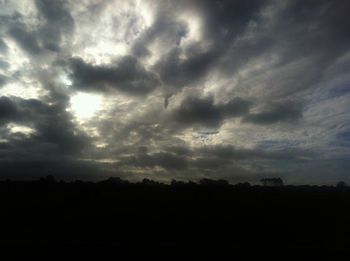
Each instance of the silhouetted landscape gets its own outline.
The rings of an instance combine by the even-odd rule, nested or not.
[[[117,178],[112,178],[97,183],[80,181],[70,182],[57,181],[50,176],[36,181],[25,182],[17,181],[0,181],[1,224],[5,224],[0,235],[2,246],[43,246],[58,245],[73,246],[86,245],[90,246],[107,245],[118,246],[181,247],[191,247],[199,246],[203,249],[218,246],[233,249],[264,249],[273,247],[275,252],[279,250],[290,251],[344,251],[350,247],[350,188],[340,182],[337,186],[284,186],[278,183],[263,186],[246,183],[231,185],[225,180],[202,179],[199,183],[174,181],[170,184],[164,184],[145,179],[141,182],[133,183]]]

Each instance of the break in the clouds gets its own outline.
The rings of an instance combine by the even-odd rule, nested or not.
[[[118,1],[88,0],[84,1],[46,0],[27,1],[0,0],[0,160],[1,178],[31,179],[50,174],[58,178],[100,180],[112,175],[133,180],[148,178],[164,181],[177,180],[197,180],[201,178],[223,178],[232,182],[245,181],[256,182],[266,176],[281,176],[288,183],[305,183],[328,184],[340,180],[350,181],[349,167],[350,149],[350,32],[350,5],[347,0],[231,1]]]

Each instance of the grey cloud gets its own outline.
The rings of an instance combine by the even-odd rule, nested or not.
[[[232,161],[228,160],[229,159],[224,159],[208,157],[202,157],[200,158],[195,159],[191,162],[191,166],[200,170],[219,170],[228,166],[232,164]]]
[[[213,146],[205,146],[198,148],[195,152],[198,156],[214,158],[226,160],[235,160],[233,161],[250,160],[301,160],[306,157],[311,158],[315,156],[314,152],[308,150],[304,150],[290,149],[289,148],[276,150],[262,150],[258,148],[252,149],[237,148],[231,145],[215,145]]]
[[[31,122],[33,122],[38,132],[36,138],[40,142],[46,142],[54,144],[65,153],[72,154],[80,153],[83,148],[87,145],[89,141],[87,136],[82,132],[78,130],[71,121],[69,115],[65,112],[65,108],[58,105],[50,106],[41,103],[35,100],[25,101],[22,110],[23,120],[25,121],[31,118]]]
[[[252,150],[240,149],[236,149],[234,146],[230,145],[218,145],[216,146],[205,146],[198,149],[197,150],[197,154],[202,156],[203,157],[211,157],[228,160],[228,159],[235,160],[241,160],[249,158],[253,158],[257,156],[257,152]]]
[[[222,47],[226,51],[237,37],[246,29],[250,22],[255,21],[259,13],[262,9],[266,5],[267,1],[259,1],[255,0],[247,2],[248,1],[228,1],[217,2],[209,1],[200,1],[199,6],[201,6],[206,16],[204,29],[205,33],[209,39],[212,38],[216,40],[216,47]]]
[[[219,127],[222,123],[224,119],[228,118],[241,116],[247,113],[250,108],[252,103],[241,98],[236,97],[232,99],[228,102],[223,104],[214,104],[214,100],[213,97],[201,98],[192,97],[188,97],[181,103],[180,107],[175,110],[174,115],[174,119],[180,123],[186,125],[198,124],[209,127]]]
[[[297,120],[302,118],[302,107],[300,103],[285,101],[286,102],[274,103],[267,107],[269,108],[257,113],[250,113],[246,115],[243,119],[244,122],[248,122],[258,124],[271,124],[281,122],[294,122]]]
[[[65,5],[65,1],[59,0],[37,0],[35,1],[37,8],[49,23],[57,25],[60,25],[60,27],[72,28],[74,25],[74,20]],[[62,28],[57,28],[60,29]]]
[[[226,174],[228,179],[236,179],[233,175],[245,173],[247,180],[252,173],[252,171],[243,171],[245,164],[251,165],[255,162],[258,167],[260,162],[274,162],[279,161],[288,162],[292,164],[309,161],[306,158],[312,159],[315,154],[311,151],[288,149],[269,151],[270,150],[236,148],[230,145],[214,145],[212,146],[204,146],[192,149],[186,148],[183,149],[177,146],[173,147],[169,147],[160,152],[150,153],[143,153],[133,156],[125,156],[119,157],[120,161],[116,163],[119,168],[141,168],[154,170],[157,166],[165,169],[163,170],[181,172],[185,177],[192,178],[193,173],[202,172],[202,174],[222,176]]]
[[[154,90],[159,84],[158,80],[155,74],[146,70],[138,61],[134,56],[125,56],[118,63],[108,66],[95,66],[84,62],[82,59],[76,58],[71,59],[70,64],[72,71],[71,76],[77,88],[84,90],[102,91],[106,91],[110,88],[114,88],[123,92],[131,94],[146,94]]]
[[[243,78],[239,85],[243,91],[249,88],[254,92],[260,93],[266,99],[279,99],[298,94],[312,88],[316,88],[324,79],[324,74],[328,66],[335,62],[348,51],[350,40],[346,27],[349,23],[346,14],[350,9],[349,3],[345,1],[333,2],[327,0],[323,1],[290,1],[284,5],[269,1],[265,5],[268,9],[256,14],[249,24],[247,31],[242,33],[240,38],[234,41],[218,66],[223,77],[234,75],[241,70],[249,70],[254,62],[261,58],[263,63],[274,57],[278,60],[272,65],[263,66],[262,70],[257,70]],[[262,86],[260,90],[257,86]]]
[[[202,79],[206,74],[225,54],[236,37],[245,29],[247,25],[256,15],[264,4],[265,1],[233,1],[195,1],[191,2],[181,1],[175,5],[160,3],[157,12],[156,21],[136,42],[134,49],[138,55],[150,55],[148,48],[150,43],[159,38],[162,40],[162,44],[167,45],[171,47],[169,52],[159,60],[155,67],[164,83],[168,86],[175,88],[173,92],[186,86]],[[184,50],[177,46],[182,37],[186,36],[187,29],[185,25],[181,26],[177,20],[176,16],[181,13],[183,9],[199,11],[204,18],[203,22],[202,31],[204,38],[201,42],[194,42]],[[185,60],[180,59],[180,54],[182,50],[186,53],[187,59]],[[202,42],[206,42],[210,45],[209,49],[203,49]],[[173,44],[169,44],[169,39],[173,39]]]
[[[6,97],[1,97],[0,102],[0,107],[1,111],[0,116],[1,120],[7,123],[10,122],[26,125],[35,129],[36,133],[31,135],[29,138],[23,137],[26,142],[32,142],[38,144],[50,144],[57,148],[56,153],[63,152],[69,154],[73,154],[80,153],[84,146],[88,144],[88,137],[78,130],[71,121],[69,115],[61,105],[49,105],[41,101],[33,99],[28,99],[28,100],[17,98],[10,99]]]
[[[10,63],[7,62],[0,59],[0,69],[6,70],[7,69],[10,67]],[[1,84],[1,79],[0,81],[0,86]],[[2,77],[0,76],[0,78],[4,78]]]
[[[73,33],[74,27],[74,20],[65,6],[65,1],[56,0],[52,1],[42,0],[37,0],[35,3],[40,15],[45,19],[46,23],[37,27],[30,26],[25,23],[22,15],[18,13],[11,18],[5,19],[8,30],[8,35],[12,37],[22,49],[31,55],[37,55],[42,54],[44,50],[49,50],[55,52],[59,52],[61,49],[62,36]],[[0,50],[6,50],[6,44],[0,42]]]
[[[121,164],[122,165],[126,165],[136,167],[149,167],[153,168],[157,166],[164,167],[162,168],[173,170],[183,170],[187,169],[187,165],[188,163],[186,158],[182,156],[175,155],[170,153],[162,152],[158,152],[160,153],[148,154],[143,154],[136,157],[130,157],[124,158]]]
[[[172,50],[155,65],[155,68],[158,72],[162,81],[166,84],[174,87],[179,89],[185,86],[201,79],[209,69],[210,65],[214,62],[214,59],[217,59],[217,50],[204,51],[203,52],[199,46],[191,46],[193,50],[189,50],[188,52],[192,51],[190,54],[188,59],[183,61],[180,58],[180,49],[176,48]]]
[[[3,53],[7,52],[8,48],[8,47],[4,41],[0,38],[0,53]]]
[[[170,43],[172,47],[174,45],[179,45],[182,39],[188,32],[188,27],[186,23],[175,20],[174,13],[168,12],[171,10],[166,10],[161,8],[167,4],[160,2],[158,8],[158,14],[155,21],[150,28],[146,31],[133,43],[132,48],[133,53],[137,56],[143,57],[147,56],[152,55],[148,49],[150,44],[157,40],[161,41],[165,43]]]
[[[33,32],[29,32],[22,26],[13,26],[9,31],[9,35],[14,38],[15,41],[19,44],[21,48],[30,54],[35,55],[39,54],[42,50],[35,33]]]
[[[38,10],[23,10],[11,1],[5,1],[7,9],[0,14],[0,86],[11,94],[13,88],[28,88],[28,94],[39,98],[0,97],[0,169],[18,176],[16,162],[25,169],[28,177],[57,170],[72,176],[82,175],[87,166],[77,159],[84,158],[91,169],[101,176],[106,169],[122,173],[127,178],[133,176],[141,177],[141,173],[154,173],[154,178],[171,179],[180,173],[181,178],[216,177],[233,180],[238,176],[244,180],[278,170],[296,176],[291,172],[305,167],[301,180],[308,175],[317,181],[321,164],[318,160],[324,151],[337,151],[333,156],[326,155],[331,162],[337,163],[336,157],[348,158],[349,122],[347,85],[349,81],[346,70],[349,59],[350,34],[348,34],[350,6],[349,1],[309,0],[283,1],[262,0],[214,1],[210,0],[178,1],[143,1],[139,7],[128,2],[99,1],[89,2],[36,0],[33,7]],[[91,118],[78,123],[68,110],[70,96],[83,91],[98,92],[106,96],[107,104]],[[119,44],[125,47],[127,54],[109,64],[95,65],[88,63],[106,50],[89,51],[88,47],[99,48],[101,42],[106,40],[108,45]],[[33,128],[36,132],[29,134],[11,131],[9,122]],[[28,54],[24,58],[18,57],[13,41]],[[100,165],[97,160],[115,160],[116,164]],[[99,136],[88,137],[84,130],[98,131]],[[66,72],[74,83],[65,86]],[[322,165],[323,179],[331,168]],[[110,60],[115,59],[119,50],[113,50]],[[335,170],[345,174],[345,164]],[[149,12],[143,9],[143,4],[154,9]],[[103,147],[93,147],[94,142],[107,145]],[[197,127],[201,130],[195,133],[190,132]],[[60,162],[68,168],[58,168]],[[90,38],[89,29],[93,31],[94,36]],[[235,119],[234,124],[223,124]],[[115,34],[110,36],[110,26]],[[119,93],[130,94],[127,98]]]
[[[281,24],[277,25],[279,34],[283,34],[284,37],[289,40],[295,45],[294,48],[285,48],[286,51],[291,50],[293,56],[297,55],[301,56],[306,54],[315,53],[326,56],[339,54],[339,52],[343,52],[348,48],[346,43],[350,41],[350,37],[346,30],[350,24],[347,13],[350,9],[350,4],[346,1],[341,1],[333,2],[325,0],[320,1],[294,1],[289,4],[282,14],[284,19],[281,20]],[[293,23],[293,27],[292,30],[297,34],[286,34],[286,32],[282,32],[282,27],[289,23],[289,24]],[[317,33],[320,29],[323,33]],[[323,53],[319,52],[321,51],[326,51]]]
[[[220,110],[215,106],[214,107],[214,102],[212,97],[202,99],[193,97],[189,97],[181,103],[180,107],[175,112],[174,118],[179,122],[186,125],[199,124],[216,127],[220,124],[222,118]]]
[[[221,109],[222,113],[225,117],[230,117],[241,116],[247,113],[253,104],[251,101],[248,101],[238,97],[236,97],[232,99],[227,103],[225,104],[220,104],[218,107]]]
[[[165,153],[157,153],[153,155],[152,155],[150,160],[148,161],[152,164],[160,166],[167,169],[178,169],[176,170],[186,169],[187,167],[187,162],[185,158],[181,156],[176,156],[171,154]]]
[[[6,84],[7,80],[7,76],[6,78],[5,76],[0,74],[0,87]],[[1,67],[1,61],[0,63],[0,69]]]
[[[69,34],[71,35],[74,29],[74,20],[66,6],[66,1],[56,0],[52,1],[46,0],[36,0],[36,5],[38,10],[46,20],[47,23],[40,29],[40,37],[43,42],[44,48],[55,52],[59,52],[61,50],[60,46],[63,35]]]
[[[1,98],[0,96],[0,123],[2,123],[13,119],[17,117],[18,117],[18,110],[16,104],[10,99],[6,97],[2,96]]]
[[[189,156],[193,154],[191,149],[187,147],[183,146],[170,146],[172,147],[168,147],[164,149],[169,152],[174,153],[177,155],[182,156]]]

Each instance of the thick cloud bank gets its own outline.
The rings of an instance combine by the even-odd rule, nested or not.
[[[132,180],[148,178],[164,181],[177,180],[197,180],[203,178],[223,178],[232,182],[245,181],[256,182],[264,177],[280,175],[288,183],[306,183],[327,184],[342,180],[350,182],[349,170],[350,146],[350,32],[350,4],[347,0],[231,1],[115,1],[92,0],[81,1],[59,0],[15,1],[0,0],[0,173],[0,178],[31,179],[50,174],[65,179],[102,179],[109,176],[119,176]]]

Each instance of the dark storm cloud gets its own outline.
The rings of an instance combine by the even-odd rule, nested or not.
[[[71,29],[74,25],[74,20],[65,5],[65,1],[59,0],[36,0],[35,2],[38,10],[45,18],[50,24],[57,25],[60,27],[55,29],[58,29],[64,28]]]
[[[51,100],[54,104],[50,105],[43,101],[34,99],[23,99],[12,97],[11,102],[11,106],[5,106],[8,102],[9,98],[1,98],[1,102],[0,111],[5,112],[3,107],[8,108],[17,107],[11,110],[7,109],[8,113],[2,116],[6,117],[8,123],[12,123],[16,126],[23,126],[32,128],[35,132],[28,134],[20,132],[12,132],[10,124],[8,128],[0,128],[0,163],[1,175],[0,179],[11,179],[30,180],[53,174],[57,179],[72,180],[80,179],[93,180],[103,179],[111,175],[108,170],[102,171],[104,165],[77,159],[81,153],[81,151],[88,146],[90,141],[88,137],[71,122],[71,117],[65,110],[65,106],[57,101]]]
[[[49,50],[58,52],[60,49],[60,45],[63,35],[72,33],[74,29],[74,20],[66,6],[66,1],[56,0],[53,1],[49,0],[36,0],[36,5],[38,10],[46,20],[46,24],[42,27],[40,32],[40,36],[43,42],[44,47]]]
[[[35,55],[39,54],[42,50],[38,41],[36,34],[33,32],[27,31],[25,27],[23,26],[14,26],[9,30],[9,34],[18,44],[21,48],[30,54]]]
[[[204,98],[203,99],[192,97],[190,97],[182,102],[178,110],[176,111],[174,116],[177,121],[183,124],[188,125],[199,123],[208,126],[218,126],[221,122],[222,118],[221,117],[221,111],[215,105],[214,107],[214,102],[212,97]]]
[[[188,52],[189,58],[183,62],[180,58],[180,49],[175,49],[170,52],[158,62],[155,66],[155,68],[158,72],[162,81],[166,84],[174,87],[181,88],[195,81],[200,79],[208,70],[211,64],[217,57],[216,51],[202,51],[195,46],[193,46]]]
[[[261,39],[258,38],[254,41],[268,42],[267,48],[260,50],[256,53],[256,48],[253,48],[253,54],[274,53],[279,55],[281,61],[276,64],[275,69],[277,73],[272,76],[275,85],[268,94],[272,97],[286,97],[313,87],[322,81],[326,69],[349,50],[350,36],[347,29],[350,24],[347,14],[350,10],[350,5],[348,1],[325,1],[290,1],[280,12],[276,17],[276,22],[262,34]],[[264,29],[257,24],[256,31]],[[230,68],[234,65],[229,66],[226,63],[226,68]]]
[[[11,17],[5,17],[4,19],[6,22],[9,29],[7,33],[14,39],[21,48],[31,55],[35,55],[42,54],[43,50],[48,50],[58,52],[61,50],[61,42],[64,35],[73,33],[74,27],[74,20],[65,6],[65,1],[56,0],[52,1],[44,0],[37,0],[35,2],[38,12],[45,19],[45,23],[34,27],[25,23],[22,14],[16,13]],[[0,45],[0,51],[6,51],[6,46],[1,40]]]
[[[242,32],[247,23],[254,19],[262,7],[266,5],[267,1],[254,0],[250,1],[246,1],[242,0],[234,1],[227,0],[221,1],[213,1],[207,0],[203,1],[199,0],[200,1],[196,1],[196,8],[202,11],[205,18],[205,24],[204,28],[206,34],[212,37],[216,36],[217,37],[223,36],[223,37],[230,39],[238,34]],[[228,31],[223,35],[221,29],[227,29]]]
[[[60,105],[48,105],[37,100],[32,99],[30,100],[20,101],[22,121],[26,122],[26,121],[34,123],[34,125],[38,132],[35,138],[38,142],[51,143],[58,147],[58,149],[65,153],[72,154],[79,153],[88,142],[87,136],[77,129],[71,121],[71,116],[65,111],[65,107],[61,107]]]
[[[158,61],[155,67],[164,83],[168,86],[175,87],[174,91],[199,80],[204,76],[227,51],[229,47],[237,36],[243,31],[249,22],[253,19],[264,4],[264,1],[195,1],[191,2],[181,1],[174,6],[163,3],[159,3],[155,22],[136,42],[134,46],[134,52],[138,55],[151,55],[148,46],[156,40],[163,41],[164,43],[173,42],[170,46],[174,46],[169,52]],[[192,10],[199,11],[204,19],[201,33],[205,36],[202,42],[194,42],[183,50],[178,46],[182,38],[187,36],[188,29],[186,23],[178,21],[176,17],[184,11],[182,10]],[[181,52],[185,52],[186,60],[180,59]],[[209,47],[203,47],[203,41],[208,43]]]
[[[106,91],[110,88],[114,88],[123,92],[131,94],[146,94],[154,90],[159,84],[157,77],[154,73],[146,70],[138,61],[134,56],[125,56],[115,64],[108,66],[97,66],[86,63],[81,59],[77,58],[71,59],[70,64],[72,71],[71,76],[77,88],[83,90],[102,91]]]
[[[238,97],[236,97],[232,99],[227,103],[218,105],[218,107],[221,111],[224,117],[234,117],[241,116],[247,113],[251,107],[253,103],[251,102]]]
[[[250,113],[246,115],[243,119],[243,121],[258,124],[271,124],[281,122],[294,122],[302,117],[302,107],[300,103],[287,101],[283,102],[277,103],[272,104],[262,111],[257,113]]]
[[[350,3],[344,0],[338,1],[329,1],[325,0],[317,1],[299,1],[291,1],[287,7],[281,15],[281,23],[277,25],[276,29],[277,33],[284,37],[283,42],[290,40],[294,47],[285,49],[287,54],[292,55],[287,58],[294,58],[306,55],[314,54],[321,55],[327,58],[331,56],[336,56],[348,49],[347,43],[350,41],[350,36],[348,33],[348,29],[350,22],[347,15],[350,8]],[[292,25],[291,29],[294,34],[281,31],[288,25]]]
[[[17,107],[14,102],[10,99],[6,97],[2,96],[1,98],[0,96],[0,125],[5,122],[15,119],[18,117],[18,111]]]
[[[33,99],[28,99],[28,100],[17,98],[10,99],[6,97],[0,97],[0,118],[1,122],[10,123],[10,122],[20,124],[34,128],[36,132],[28,138],[24,136],[25,143],[31,142],[35,145],[52,145],[58,154],[62,152],[69,154],[75,154],[80,152],[88,142],[87,136],[77,129],[71,121],[69,114],[65,112],[65,108],[58,105],[49,105],[39,100]],[[21,149],[21,145],[17,144],[16,149]]]
[[[174,115],[175,120],[182,124],[187,125],[198,124],[209,127],[219,127],[222,123],[225,118],[237,117],[246,114],[250,108],[252,103],[237,97],[232,99],[228,102],[224,104],[214,104],[214,100],[213,97],[200,98],[194,97],[188,97],[181,103],[180,107],[175,110]]]
[[[262,7],[251,18],[244,28],[245,31],[240,33],[228,46],[225,54],[215,66],[224,78],[236,75],[242,70],[251,69],[251,65],[255,62],[268,63],[273,56],[279,60],[272,65],[263,66],[262,70],[241,79],[237,87],[244,92],[248,89],[255,90],[257,86],[261,85],[260,94],[271,101],[294,95],[309,89],[317,88],[318,84],[325,80],[324,73],[331,64],[335,63],[349,50],[350,36],[347,30],[349,23],[346,13],[350,11],[350,4],[346,1],[334,1],[289,1],[283,4],[271,1],[265,1]],[[336,75],[326,77],[331,78]],[[229,29],[234,27],[228,26]]]

